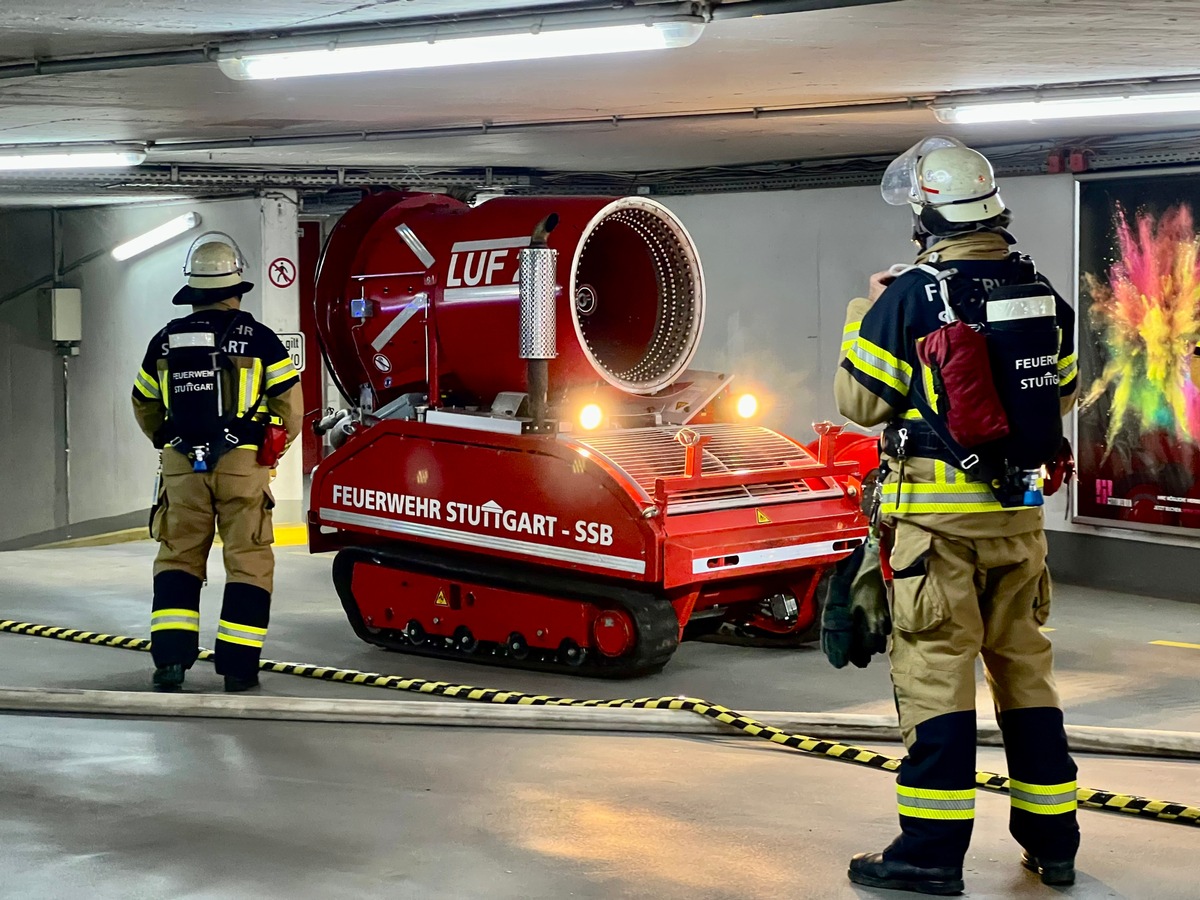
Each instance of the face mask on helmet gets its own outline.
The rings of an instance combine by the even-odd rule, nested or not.
[[[883,176],[880,189],[885,202],[898,206],[909,205],[918,216],[922,226],[932,233],[956,232],[954,225],[973,224],[993,219],[1005,211],[1005,207],[996,187],[992,167],[984,156],[951,137],[933,136],[920,141],[891,163]],[[950,229],[941,227],[943,223],[950,223]]]

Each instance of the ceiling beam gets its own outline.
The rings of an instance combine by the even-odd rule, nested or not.
[[[0,64],[0,80],[209,63],[215,61],[220,53],[234,51],[239,44],[267,40],[277,42],[291,38],[318,39],[399,31],[413,31],[441,27],[459,28],[526,18],[533,22],[567,18],[593,12],[599,16],[639,10],[652,14],[689,14],[708,19],[726,19],[819,11],[900,2],[902,0],[737,0],[715,3],[706,0],[583,0],[538,7],[516,6],[474,14],[436,15],[384,20],[362,25],[255,32],[224,36],[202,43],[142,51],[119,52],[111,54],[44,57]]]

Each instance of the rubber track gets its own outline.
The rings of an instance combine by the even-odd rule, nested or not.
[[[348,548],[339,551],[333,563],[333,581],[354,632],[364,641],[394,651],[443,659],[607,678],[627,678],[660,671],[678,647],[678,620],[668,601],[647,592],[632,589],[626,584],[583,580],[523,564],[488,562],[478,558],[414,547],[402,554],[394,549]],[[637,640],[632,655],[612,660],[591,652],[580,666],[531,659],[519,660],[502,655],[470,654],[452,649],[414,645],[394,630],[395,637],[368,629],[350,588],[353,564],[360,561],[402,572],[415,571],[459,581],[466,581],[562,599],[576,599],[606,607],[618,606],[630,615],[637,631]]]
[[[599,700],[581,700],[490,689],[344,669],[262,660],[259,667],[262,671],[432,695],[452,697],[479,702],[514,705],[665,709],[684,710],[713,719],[752,736],[808,754],[824,756],[876,769],[895,772],[902,760],[862,748],[788,733],[703,699],[679,697]],[[1076,794],[1081,807],[1184,825],[1200,827],[1200,807],[1081,787]],[[78,643],[149,652],[151,642],[147,639],[120,636],[7,620],[0,621],[0,631]],[[1002,775],[982,771],[976,772],[977,787],[1000,793],[1009,793],[1009,779]],[[204,648],[198,658],[210,661],[214,653]]]

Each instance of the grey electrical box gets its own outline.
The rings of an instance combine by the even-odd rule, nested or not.
[[[74,288],[52,288],[41,291],[41,302],[39,312],[39,319],[43,338],[58,343],[77,343],[82,341],[82,313],[81,290]]]

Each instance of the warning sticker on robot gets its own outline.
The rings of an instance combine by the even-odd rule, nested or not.
[[[474,529],[544,538],[569,538],[578,543],[610,547],[614,540],[614,528],[609,524],[579,520],[571,526],[559,523],[559,517],[505,508],[492,499],[481,505],[335,484],[332,490],[332,503],[343,508],[380,512],[406,518],[460,526],[461,530]]]
[[[439,590],[434,603],[438,606],[449,606],[449,603],[445,595],[444,591]]]

